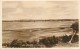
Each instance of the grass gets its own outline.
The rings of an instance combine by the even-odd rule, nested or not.
[[[29,41],[27,41],[25,42],[21,40],[15,39],[11,42],[9,43],[3,43],[2,45],[3,47],[7,47],[14,48],[12,47],[16,48],[20,47],[18,48],[41,48],[48,47],[52,47],[60,45],[64,45],[63,44],[66,45],[64,44],[69,42],[69,40],[70,40],[72,35],[67,36],[67,35],[59,37],[51,36],[53,37],[48,37],[41,39],[38,40],[40,41],[35,41],[35,40],[31,42]],[[75,43],[79,41],[79,36],[77,35],[76,34],[73,38],[72,43]],[[63,43],[61,44],[59,43]],[[69,45],[70,44],[68,44],[68,45]]]

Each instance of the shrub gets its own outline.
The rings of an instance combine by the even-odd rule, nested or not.
[[[27,41],[26,40],[26,44],[31,44],[31,42]]]
[[[6,46],[9,47],[10,45],[10,43],[3,43],[2,46]]]
[[[68,43],[71,38],[71,36],[66,36],[68,35],[62,37],[62,42],[66,43],[67,41]]]
[[[31,44],[36,45],[37,43],[37,41],[32,41]]]
[[[63,43],[69,42],[72,36],[72,35],[69,36],[65,35],[67,36],[55,37],[55,36],[44,38],[39,40],[39,42],[35,41],[30,42],[30,41],[23,42],[22,40],[18,40],[16,39],[14,40],[10,43],[3,43],[2,46],[13,47],[22,47],[27,48],[31,48],[35,47],[33,48],[38,47],[50,47],[54,46],[60,42],[65,42]],[[78,35],[74,35],[73,40],[72,38],[72,43],[79,41],[79,36]]]
[[[74,42],[78,42],[79,40],[79,36],[78,35],[74,35],[74,36],[71,42],[74,43]]]
[[[67,43],[65,42],[69,42],[72,36],[73,35],[66,36],[68,35],[62,37],[62,42]],[[71,42],[73,43],[79,41],[79,36],[78,35],[74,35],[72,41]]]
[[[12,41],[10,45],[12,47],[21,47],[23,43],[22,39],[21,41],[20,39],[19,41],[15,39],[15,40]]]
[[[40,40],[39,43],[41,43],[45,45],[46,47],[50,47],[58,43],[58,39],[55,38],[55,36],[51,37],[48,37]]]

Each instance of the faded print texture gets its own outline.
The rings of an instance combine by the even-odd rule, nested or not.
[[[49,48],[58,47],[78,47],[79,45],[79,30],[78,25],[79,27],[78,21],[79,23],[78,18],[78,2],[76,1],[3,1],[2,6],[2,14],[3,12],[2,17],[2,47],[5,48],[46,48],[51,47]]]

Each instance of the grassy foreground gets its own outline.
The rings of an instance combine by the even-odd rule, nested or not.
[[[55,36],[43,38],[44,39],[39,39],[39,41],[34,41],[36,40],[32,41],[27,41],[25,42],[21,40],[15,39],[11,42],[9,43],[4,43],[2,44],[3,48],[46,48],[49,47],[47,48],[52,47],[50,48],[55,47],[75,47],[73,46],[77,47],[79,43],[78,44],[79,38],[79,36],[77,35],[74,36],[72,40],[72,44],[68,43],[71,38],[72,35],[67,36],[66,34],[65,36],[55,37]]]

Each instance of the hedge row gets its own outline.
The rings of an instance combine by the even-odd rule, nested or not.
[[[54,36],[41,39],[39,39],[39,42],[35,41],[30,42],[28,41],[24,42],[21,40],[14,39],[16,40],[14,40],[10,43],[3,43],[2,46],[11,47],[23,47],[26,48],[24,47],[28,48],[32,48],[35,47],[33,48],[38,47],[38,48],[45,47],[50,47],[55,46],[55,45],[60,43],[61,42],[65,43],[69,42],[72,36],[71,34],[70,36],[64,35],[66,36],[56,37]],[[79,36],[77,35],[75,35],[72,40],[71,42],[74,43],[74,42],[78,42],[79,40]]]

